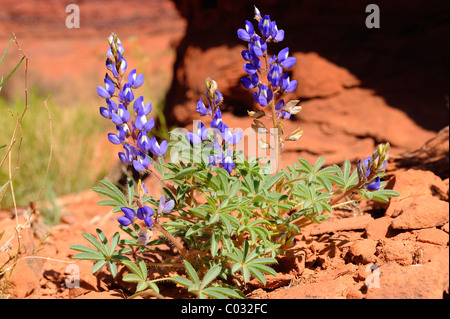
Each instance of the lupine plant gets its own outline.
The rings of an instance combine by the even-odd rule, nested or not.
[[[245,28],[237,30],[238,37],[247,43],[247,49],[242,51],[246,76],[241,79],[243,87],[253,92],[256,107],[248,115],[254,120],[250,129],[260,139],[253,146],[271,152],[275,156],[250,157],[238,146],[243,140],[243,130],[232,129],[224,122],[221,109],[224,99],[215,80],[208,77],[205,81],[205,98],[198,101],[195,107],[200,119],[194,122],[193,131],[178,129],[172,130],[170,141],[158,141],[151,133],[156,123],[150,116],[152,105],[133,92],[144,83],[144,76],[133,70],[126,76],[127,64],[122,43],[114,32],[110,37],[106,65],[111,74],[105,74],[104,85],[97,88],[98,95],[105,99],[106,106],[100,108],[100,114],[114,123],[116,132],[108,135],[109,142],[123,146],[118,156],[123,163],[138,172],[151,174],[162,182],[163,197],[153,198],[140,178],[137,182],[130,177],[124,190],[105,180],[93,190],[107,197],[98,204],[110,206],[117,215],[118,227],[126,236],[122,239],[119,231],[113,235],[110,244],[102,231],[97,229],[97,238],[89,234],[82,234],[95,248],[76,244],[71,248],[79,252],[73,258],[97,261],[91,270],[95,273],[106,265],[114,278],[118,272],[117,264],[125,265],[130,271],[123,279],[137,284],[136,295],[149,294],[162,299],[157,282],[169,280],[186,288],[189,293],[200,298],[244,298],[243,289],[252,277],[266,284],[265,274],[275,275],[276,258],[295,244],[295,238],[305,225],[322,222],[334,208],[365,199],[385,201],[398,193],[385,189],[386,182],[382,181],[388,157],[389,143],[379,145],[372,155],[358,162],[352,173],[350,161],[345,161],[342,167],[335,165],[324,167],[324,158],[320,157],[313,165],[303,159],[286,168],[279,169],[279,159],[284,143],[298,141],[303,133],[300,128],[286,134],[283,122],[302,110],[298,100],[285,102],[283,97],[297,88],[297,82],[290,79],[289,70],[296,62],[286,47],[274,55],[269,54],[268,48],[271,43],[283,41],[285,34],[268,15],[262,16],[255,6],[256,29],[251,21],[245,21]],[[149,279],[148,270],[150,266],[162,267],[178,270],[179,275]],[[155,246],[166,243],[172,248],[172,254],[162,253]],[[162,263],[148,263],[148,254],[160,254]],[[268,129],[265,122],[272,122]]]

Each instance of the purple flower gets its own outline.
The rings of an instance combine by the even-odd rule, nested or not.
[[[366,184],[366,189],[370,191],[375,191],[379,189],[380,187],[381,181],[380,183],[380,178],[377,176],[373,182],[367,185]]]
[[[224,157],[223,158],[220,164],[221,164],[221,167],[225,169],[229,173],[231,173],[232,170],[235,166],[235,164],[233,160],[231,155],[231,151],[229,150],[228,149],[227,155]]]
[[[262,106],[267,106],[268,102],[272,100],[273,98],[273,93],[266,85],[262,84],[258,86],[258,92],[255,92],[254,94],[254,100]]]
[[[97,87],[97,91],[98,95],[102,97],[107,99],[111,98],[114,94],[115,90],[115,87],[113,81],[110,79],[108,75],[106,75],[104,80],[105,86],[106,87],[100,86]]]
[[[291,114],[290,113],[285,111],[281,111],[279,115],[280,117],[285,119],[289,119],[291,118]]]
[[[187,132],[187,139],[193,144],[198,144],[207,139],[207,130],[206,128],[200,120],[197,125],[197,128],[196,132]]]
[[[245,30],[243,29],[239,29],[237,33],[239,38],[244,41],[249,41],[253,38],[254,32],[254,28],[252,23],[247,20],[246,19],[245,26]]]
[[[267,38],[272,35],[272,23],[269,15],[265,15],[264,18],[259,21],[258,26],[263,36]]]
[[[117,125],[120,125],[127,122],[130,118],[130,114],[123,104],[119,104],[119,106],[116,112],[111,112],[111,118],[113,122]]]
[[[119,97],[123,103],[128,105],[130,102],[134,100],[134,96],[133,92],[131,88],[131,85],[127,83],[127,84],[124,85],[122,90],[119,94]]]
[[[125,58],[124,58],[120,55],[119,54],[118,66],[119,66],[118,70],[120,75],[123,75],[125,72],[127,68],[127,62]]]
[[[137,117],[136,116],[135,124],[138,129],[142,131],[151,131],[154,127],[155,123],[154,118],[147,119],[146,115],[142,113],[139,113]]]
[[[219,161],[223,158],[223,153],[219,144],[218,143],[217,139],[215,139],[214,143],[209,156],[209,161],[208,165],[217,166]]]
[[[156,137],[152,137],[152,138],[150,141],[150,149],[155,156],[162,156],[167,152],[168,148],[168,142],[165,140],[162,141],[161,144],[158,143],[156,139]]]
[[[224,124],[222,120],[222,115],[220,109],[219,109],[215,111],[214,117],[210,125],[211,128],[219,130],[221,132],[223,132],[224,126]]]
[[[289,49],[290,48],[286,47],[279,52],[277,59],[281,66],[286,69],[290,68],[295,65],[296,61],[296,58],[294,57],[289,57]]]
[[[255,40],[249,41],[249,50],[250,52],[258,57],[264,56],[263,55],[263,51],[264,53],[267,49],[267,45],[265,41],[258,36],[257,37],[255,34],[254,39]]]
[[[111,143],[116,144],[120,144],[124,142],[129,132],[129,130],[128,125],[124,123],[125,124],[120,125],[116,125],[117,132],[116,134],[112,133],[109,133],[108,135],[108,139]]]
[[[144,82],[144,78],[143,74],[141,74],[137,75],[136,70],[137,69],[135,69],[131,71],[128,76],[128,82],[131,86],[131,87],[135,89],[140,87],[143,83]]]
[[[257,73],[253,73],[255,74],[250,75],[250,77],[243,77],[241,78],[241,82],[244,87],[248,89],[252,89],[256,87],[259,83],[259,78]]]
[[[151,164],[149,159],[146,154],[140,151],[136,151],[136,154],[134,159],[133,160],[133,167],[138,171],[143,171]]]
[[[151,143],[146,131],[141,131],[139,134],[137,141],[137,145],[138,149],[145,153],[146,152],[150,150],[151,150]]]
[[[196,110],[201,116],[204,116],[208,114],[209,113],[210,113],[206,107],[205,106],[202,100],[200,98],[197,103]]]
[[[283,70],[280,66],[276,64],[272,64],[268,73],[267,79],[268,79],[271,84],[272,87],[277,87],[279,86],[281,81],[281,77]]]
[[[154,214],[154,210],[147,206],[143,206],[143,207],[138,208],[137,213],[137,218],[144,221],[144,222],[147,227],[151,227],[153,224],[153,222],[151,218]]]
[[[231,130],[227,127],[226,127],[223,132],[222,137],[225,141],[227,143],[231,145],[234,145],[239,143],[242,137],[242,132],[243,131],[239,130],[233,133],[231,133]]]
[[[121,152],[118,153],[119,157],[120,160],[125,164],[132,162],[136,155],[136,149],[131,145],[127,143],[126,142],[123,146],[125,153]]]
[[[159,214],[164,213],[170,213],[173,209],[175,204],[173,199],[166,202],[165,201],[165,195],[162,196],[161,196],[159,204],[158,211]]]
[[[297,85],[297,81],[295,80],[291,81],[288,74],[286,73],[282,75],[281,82],[281,87],[283,91],[288,92],[292,92],[296,89]]]
[[[126,207],[121,207],[121,209],[124,214],[125,215],[120,217],[119,216],[118,221],[121,225],[126,226],[130,225],[134,220],[135,218],[135,214],[136,214],[134,210],[130,208]]]
[[[151,112],[152,108],[152,104],[149,102],[144,105],[142,96],[141,96],[137,98],[133,104],[133,109],[135,112],[135,113],[147,115]]]
[[[106,99],[107,105],[108,103],[108,108],[102,107],[100,107],[100,113],[103,117],[111,119],[112,114],[113,112],[117,112],[118,110],[117,104],[112,100],[110,99]]]

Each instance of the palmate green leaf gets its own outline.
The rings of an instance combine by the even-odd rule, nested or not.
[[[251,251],[250,250],[249,244],[246,240],[243,245],[242,250],[235,248],[234,249],[233,253],[227,254],[227,258],[235,262],[231,268],[232,273],[239,271],[242,273],[243,278],[244,282],[247,282],[252,274],[260,281],[264,284],[266,283],[263,273],[267,273],[276,275],[276,272],[265,264],[273,264],[277,263],[276,259],[271,257],[266,257],[260,256],[261,251],[258,253],[256,249]]]

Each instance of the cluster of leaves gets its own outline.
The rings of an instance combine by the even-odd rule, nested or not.
[[[269,163],[263,164],[258,160],[248,161],[237,153],[235,173],[230,174],[222,168],[208,165],[199,158],[199,162],[185,162],[179,157],[179,164],[165,163],[161,159],[154,164],[163,181],[172,181],[176,186],[174,191],[164,187],[165,196],[175,201],[174,211],[155,221],[175,238],[180,239],[186,254],[177,253],[163,261],[168,265],[184,268],[190,279],[180,276],[167,278],[185,287],[200,298],[242,298],[242,288],[253,277],[265,284],[265,274],[277,275],[271,266],[277,263],[275,257],[293,245],[295,236],[300,233],[301,227],[309,223],[319,223],[326,219],[333,208],[333,198],[355,188],[359,181],[356,169],[352,172],[350,162],[346,160],[342,168],[337,165],[324,167],[324,158],[319,158],[313,166],[303,159],[274,174],[266,174]],[[103,233],[97,229],[99,241],[89,234],[82,234],[98,251],[81,245],[71,247],[81,252],[73,258],[95,260],[94,273],[106,264],[114,277],[117,268],[115,263],[122,263],[133,272],[124,279],[138,283],[137,293],[160,294],[155,281],[147,281],[147,266],[140,258],[136,264],[124,255],[133,251],[145,256],[156,245],[167,242],[167,236],[161,233],[158,239],[150,241],[145,245],[138,243],[138,236],[141,226],[136,223],[126,226],[118,225],[128,235],[128,239],[119,240],[119,233],[115,233],[109,246]],[[109,198],[99,201],[100,205],[112,206],[114,212],[119,212],[121,207],[136,207],[137,201],[157,207],[158,201],[149,196],[138,197],[133,181],[129,178],[126,190],[121,190],[108,181],[102,181],[102,186],[94,188],[96,192]],[[384,189],[384,181],[378,191],[368,191],[363,188],[354,189],[354,194],[360,194],[351,201],[357,201],[363,198],[386,201],[397,193]],[[125,247],[115,251],[118,244]]]

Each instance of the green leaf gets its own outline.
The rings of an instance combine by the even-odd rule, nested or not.
[[[195,233],[197,232],[208,225],[208,223],[206,222],[200,222],[194,225],[187,231],[185,235],[186,237],[190,236]]]
[[[123,281],[130,282],[137,282],[142,281],[142,277],[141,279],[140,276],[134,273],[130,274],[126,274],[123,278]]]
[[[108,253],[103,246],[95,237],[88,233],[82,233],[83,238],[84,237],[105,256],[108,256]]]
[[[109,269],[113,278],[117,275],[117,267],[116,263],[115,263],[111,260],[109,260],[108,263]]]
[[[244,299],[245,297],[245,295],[240,291],[236,289],[233,289],[225,287],[209,287],[203,290],[203,292],[208,295],[209,295],[208,292],[213,291],[222,295],[238,299]]]
[[[109,252],[110,250],[110,254],[111,256],[114,252],[120,239],[120,235],[117,231],[113,236],[112,240],[111,241],[110,248]]]
[[[85,252],[84,252],[76,254],[72,257],[73,259],[88,260],[104,260],[105,258],[105,257],[97,253],[97,254]]]
[[[189,287],[193,285],[193,283],[188,279],[184,277],[179,276],[175,276],[175,277],[168,278],[176,283],[181,285],[185,287]]]
[[[199,278],[195,270],[191,264],[188,261],[184,260],[183,261],[184,265],[187,272],[189,276],[195,285],[199,285],[200,283]]]
[[[93,274],[97,272],[105,265],[106,265],[107,261],[105,260],[101,260],[94,264],[94,265],[91,271],[92,273]]]
[[[193,176],[191,175],[200,170],[199,169],[198,167],[188,167],[183,169],[174,176],[173,179],[176,180],[184,179],[187,176]]]
[[[211,253],[212,257],[215,257],[217,253],[219,247],[220,239],[220,235],[216,228],[215,227],[213,233],[211,236]]]
[[[69,247],[69,248],[77,251],[91,253],[93,254],[97,254],[101,256],[103,255],[98,251],[90,247],[85,246],[81,245],[73,245]]]
[[[208,286],[219,274],[221,272],[222,268],[220,265],[216,265],[207,272],[203,278],[200,286],[200,290],[202,290]]]
[[[108,241],[105,234],[99,229],[97,227],[96,231],[97,235],[106,251],[109,251]],[[106,255],[110,255],[108,256],[112,255],[110,253]]]
[[[267,180],[264,184],[263,189],[268,190],[270,190],[283,176],[284,178],[285,173],[282,171],[277,173]]]

